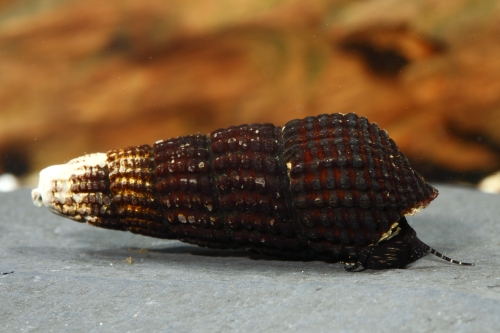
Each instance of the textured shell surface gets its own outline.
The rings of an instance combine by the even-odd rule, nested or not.
[[[353,113],[345,114],[337,113],[289,121],[283,128],[268,123],[236,126],[217,130],[208,135],[198,134],[156,141],[153,146],[144,145],[83,156],[62,165],[51,166],[41,171],[38,188],[32,191],[33,203],[46,206],[54,213],[99,227],[122,230],[153,237],[175,239],[201,246],[222,249],[238,248],[277,255],[317,259],[350,264],[349,269],[364,268],[380,269],[402,267],[430,253],[437,255],[451,262],[459,263],[442,255],[420,241],[403,216],[415,214],[430,203],[439,193],[413,169],[386,131]]]

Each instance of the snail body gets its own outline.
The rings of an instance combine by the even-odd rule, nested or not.
[[[54,213],[99,227],[126,231],[159,238],[174,239],[205,247],[221,249],[244,249],[257,252],[346,263],[347,269],[368,268],[375,269],[402,268],[431,252],[453,263],[464,264],[443,256],[419,240],[404,215],[413,215],[426,206],[438,195],[438,191],[426,182],[409,164],[392,139],[374,123],[353,113],[345,114],[337,113],[289,121],[283,128],[268,124],[241,125],[217,130],[208,135],[199,134],[158,141],[152,146],[145,145],[82,156],[62,165],[51,166],[41,171],[39,187],[32,192],[33,201],[37,206],[45,205]]]

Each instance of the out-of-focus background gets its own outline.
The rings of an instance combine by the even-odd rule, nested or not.
[[[283,125],[289,120],[322,113],[357,112],[386,129],[417,170],[431,181],[477,184],[500,168],[500,2],[496,0],[419,0],[409,1],[387,0],[239,0],[104,1],[88,0],[2,0],[0,4],[0,173],[4,190],[17,184],[34,185],[40,169],[88,153],[141,144],[182,135],[210,132],[219,128],[246,123],[267,122]]]

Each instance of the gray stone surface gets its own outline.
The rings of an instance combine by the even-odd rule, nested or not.
[[[321,262],[283,261],[266,258],[253,258],[244,252],[208,250],[173,241],[168,241],[95,228],[59,217],[32,205],[28,189],[0,195],[0,273],[13,272],[0,276],[0,331],[19,331],[56,332],[67,331],[114,332],[281,332],[285,331],[336,332],[500,332],[500,196],[457,187],[439,186],[440,195],[428,208],[409,220],[423,241],[455,259],[476,262],[475,267],[459,267],[429,256],[403,270],[369,271],[347,274],[340,265]],[[126,261],[132,256],[133,265]]]

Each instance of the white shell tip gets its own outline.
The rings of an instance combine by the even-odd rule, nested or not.
[[[72,200],[73,193],[71,189],[72,182],[71,177],[74,175],[80,175],[85,174],[87,168],[96,166],[103,167],[107,164],[107,155],[103,153],[96,153],[79,157],[72,160],[65,164],[49,166],[41,171],[39,177],[39,182],[38,187],[32,190],[32,198],[34,205],[40,207],[43,205],[55,213],[61,214],[61,205],[65,204],[68,197]]]
[[[42,196],[40,191],[38,188],[34,188],[31,193],[33,204],[38,207],[44,206],[43,205]]]

